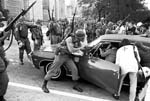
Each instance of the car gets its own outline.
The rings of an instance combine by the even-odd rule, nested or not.
[[[116,64],[105,60],[100,56],[100,52],[99,48],[107,49],[105,48],[111,43],[116,43],[118,46],[119,48],[119,43],[124,39],[129,39],[133,44],[136,42],[141,42],[147,46],[149,46],[150,48],[150,39],[145,37],[143,37],[136,35],[123,35],[113,34],[109,34],[107,35],[103,35],[91,42],[85,47],[84,51],[84,55],[81,57],[80,58],[79,62],[77,63],[76,64],[78,68],[80,77],[85,80],[89,82],[107,90],[111,93],[114,94],[115,91],[117,91],[119,83],[120,78],[120,74],[121,68],[117,65]],[[33,65],[34,63],[35,68],[40,69],[40,68],[44,69],[45,74],[49,69],[54,59],[55,55],[55,51],[59,44],[57,45],[51,45],[51,47],[49,47],[43,50],[35,51],[31,54]],[[71,73],[69,69],[64,65],[57,71],[56,75],[50,79],[59,80],[65,77],[66,76],[71,76]],[[124,84],[125,85],[129,85],[129,81],[128,78],[126,78]],[[139,85],[141,81],[139,79],[138,81]]]

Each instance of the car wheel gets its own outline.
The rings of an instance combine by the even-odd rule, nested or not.
[[[66,71],[64,66],[62,66],[57,70],[56,75],[52,76],[51,79],[54,80],[59,80],[63,79],[66,75]],[[51,62],[47,64],[45,68],[45,73],[47,73],[51,67],[52,63],[53,62]]]

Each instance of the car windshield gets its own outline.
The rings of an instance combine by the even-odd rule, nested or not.
[[[88,47],[92,47],[96,45],[101,41],[101,37],[98,37],[98,38],[88,44]]]

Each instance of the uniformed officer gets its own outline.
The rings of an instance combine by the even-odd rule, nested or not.
[[[15,27],[16,34],[15,32],[15,37],[18,43],[19,47],[19,55],[20,65],[23,65],[24,64],[23,61],[24,50],[25,50],[29,59],[30,59],[29,56],[29,55],[31,52],[30,42],[28,38],[28,29],[31,28],[38,27],[36,25],[30,24],[26,22],[25,23],[25,18],[23,17],[19,19],[19,23],[16,24],[16,29]]]
[[[4,96],[7,90],[9,80],[6,69],[9,63],[7,59],[6,58],[5,52],[3,47],[4,43],[4,38],[5,40],[8,35],[7,36],[6,33],[7,34],[9,33],[1,32],[0,33],[0,101],[5,101]],[[1,14],[0,18],[0,22],[4,19],[2,18],[1,20],[1,17],[3,17]],[[4,34],[6,35],[6,36],[4,36]]]
[[[74,36],[71,36],[66,39],[61,45],[59,50],[56,53],[55,58],[52,65],[51,64],[51,68],[46,75],[44,79],[43,86],[42,84],[42,89],[45,93],[49,93],[49,91],[47,87],[48,80],[57,72],[58,68],[59,68],[65,63],[67,67],[71,69],[72,73],[72,80],[75,81],[75,86],[74,84],[73,89],[77,90],[77,91],[81,92],[83,91],[79,86],[77,82],[77,81],[79,78],[77,66],[75,64],[73,59],[75,58],[72,55],[72,53],[79,52],[84,46],[83,42],[85,38],[85,34],[83,30],[77,30]]]
[[[62,32],[59,24],[55,21],[50,21],[50,23],[48,25],[48,30],[46,34],[49,38],[50,40],[51,45],[52,44],[56,44],[60,42],[61,42]]]
[[[31,30],[29,31],[33,34],[31,35],[33,42],[34,40],[34,50],[33,48],[34,51],[39,50],[43,43],[44,42],[43,37],[41,26],[42,25],[40,21],[38,19],[36,23],[37,27],[29,29]]]

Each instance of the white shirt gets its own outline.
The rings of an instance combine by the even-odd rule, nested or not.
[[[124,46],[120,48],[117,50],[116,59],[116,64],[120,66],[121,68],[121,74],[125,74],[129,72],[138,72],[138,66],[137,61],[134,54],[133,46],[131,45],[127,45],[125,46]],[[140,61],[139,53],[136,46],[135,45],[135,50],[137,53],[138,60]]]

